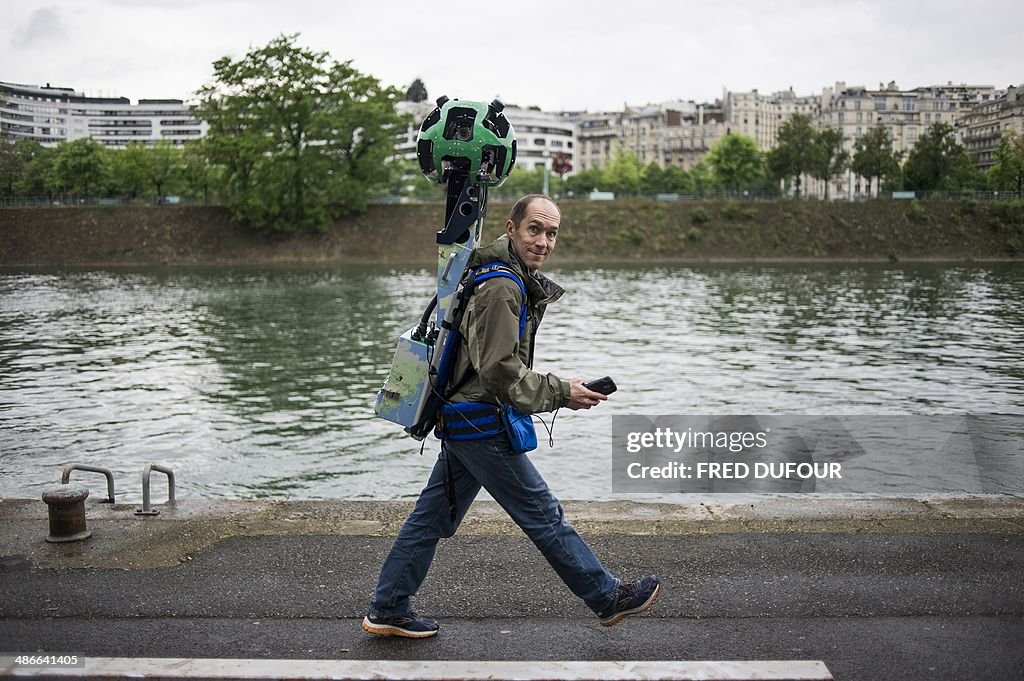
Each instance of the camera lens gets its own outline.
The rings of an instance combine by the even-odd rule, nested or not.
[[[472,139],[472,131],[470,127],[466,126],[461,126],[456,129],[455,134],[455,139],[462,141],[468,141]]]

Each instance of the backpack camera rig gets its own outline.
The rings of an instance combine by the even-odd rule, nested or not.
[[[479,243],[486,211],[488,188],[502,185],[514,167],[516,152],[515,132],[503,113],[504,105],[496,99],[489,104],[441,98],[421,124],[417,144],[417,159],[421,170],[428,180],[447,186],[444,228],[436,236],[438,260],[436,292],[417,325],[400,335],[390,371],[377,395],[374,410],[377,416],[401,425],[415,439],[422,440],[433,428],[441,406],[448,376],[440,370],[449,338],[458,339],[458,333],[450,334],[453,320],[463,301],[462,293],[465,270],[471,254]]]

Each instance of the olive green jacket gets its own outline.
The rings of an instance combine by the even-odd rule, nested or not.
[[[521,412],[529,414],[554,410],[566,404],[570,393],[569,383],[552,374],[542,374],[532,370],[533,347],[537,330],[548,304],[563,296],[563,289],[539,273],[530,276],[522,261],[511,248],[508,237],[503,235],[495,241],[480,247],[471,255],[467,268],[499,260],[508,264],[523,279],[528,295],[526,328],[522,340],[519,336],[520,314],[522,296],[517,283],[506,277],[495,277],[480,283],[470,297],[461,327],[462,341],[451,384],[455,386],[468,372],[473,371],[464,385],[451,397],[452,401],[478,401],[512,405]]]

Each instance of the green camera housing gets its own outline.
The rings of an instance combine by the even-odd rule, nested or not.
[[[417,157],[422,172],[430,181],[445,184],[455,174],[464,175],[470,185],[499,186],[507,179],[514,166],[516,154],[516,142],[514,129],[503,113],[504,105],[496,99],[489,104],[480,102],[453,100],[441,96],[437,101],[438,106],[424,120],[420,128],[417,143]]]

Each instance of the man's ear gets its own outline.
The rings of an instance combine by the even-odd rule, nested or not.
[[[511,219],[508,219],[506,223],[506,234],[511,238],[515,231],[515,226]]]

